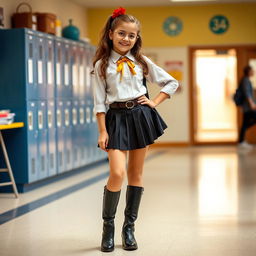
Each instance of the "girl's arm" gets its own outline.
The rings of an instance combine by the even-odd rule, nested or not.
[[[98,126],[98,131],[99,133],[104,132],[106,132],[105,117],[105,113],[103,112],[98,112],[96,115]]]
[[[145,56],[143,56],[148,66],[149,72],[147,76],[146,74],[146,78],[149,82],[154,83],[156,83],[158,86],[162,88],[160,91],[161,94],[157,95],[157,96],[154,100],[155,102],[155,99],[158,104],[161,102],[166,99],[165,94],[166,94],[168,99],[170,99],[177,89],[179,85],[178,81],[163,69],[155,64],[150,59]]]
[[[166,93],[162,92],[161,92],[152,100],[148,99],[145,95],[142,95],[142,96],[138,98],[138,102],[143,105],[146,104],[150,106],[152,108],[154,108],[166,99],[171,97]]]
[[[100,61],[96,62],[94,69],[94,73],[90,76],[92,76],[91,78],[93,89],[94,103],[94,107],[93,111],[95,115],[98,113],[102,112],[106,113],[107,111],[107,105],[105,104],[106,98],[106,84],[104,79],[100,74],[99,68],[100,66],[101,61],[99,60]]]
[[[93,75],[92,73],[92,83],[93,89],[94,103],[94,107],[93,112],[96,116],[97,120],[99,135],[98,139],[98,143],[101,149],[105,151],[107,151],[106,146],[107,146],[109,137],[106,129],[105,122],[105,117],[107,109],[107,107],[105,103],[106,97],[106,85],[103,78],[99,75],[99,67],[100,61],[99,61],[95,64],[94,73]]]
[[[152,100],[155,104],[154,108],[155,107],[158,105],[166,99],[170,98],[171,97],[167,94],[163,92],[161,92]]]
[[[169,74],[164,70],[151,61],[150,59],[145,56],[143,56],[148,66],[148,71],[149,69],[148,75],[147,73],[146,78],[149,82],[158,84],[162,88],[157,96],[152,100],[148,99],[145,95],[139,97],[138,102],[141,104],[146,104],[153,108],[160,104],[162,102],[166,99],[170,99],[177,89],[179,85],[178,81]]]
[[[107,149],[106,149],[109,140],[109,136],[106,129],[105,122],[105,116],[106,116],[104,112],[99,112],[101,113],[97,113],[96,115],[98,126],[99,135],[98,140],[99,147],[103,150],[107,152],[109,150]]]

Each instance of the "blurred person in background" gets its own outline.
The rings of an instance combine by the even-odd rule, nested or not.
[[[239,147],[248,149],[252,149],[253,145],[250,144],[245,141],[245,134],[248,129],[252,126],[256,124],[256,101],[254,98],[253,91],[253,87],[250,78],[254,75],[254,71],[251,66],[247,65],[244,69],[244,75],[241,80],[240,83],[241,88],[242,86],[242,91],[244,96],[244,100],[242,105],[243,117],[242,125],[240,130],[239,137]]]

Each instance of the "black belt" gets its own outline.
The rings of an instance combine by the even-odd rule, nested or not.
[[[131,109],[136,106],[141,104],[139,103],[138,103],[137,99],[132,99],[134,100],[130,100],[123,102],[114,102],[109,105],[110,108],[124,108]]]

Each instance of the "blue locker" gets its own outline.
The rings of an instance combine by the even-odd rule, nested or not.
[[[91,148],[93,159],[92,159],[95,163],[98,159],[99,157],[98,155],[98,151],[99,153],[97,146],[97,127],[96,118],[93,112],[93,104],[91,104],[90,107],[91,122],[92,132],[91,144]]]
[[[63,59],[62,46],[63,44],[60,38],[55,41],[55,97],[59,99],[61,99],[63,98],[64,86],[64,81],[63,76],[64,70]]]
[[[91,78],[90,74],[92,58],[89,45],[88,47],[87,45],[86,49],[86,53],[85,70],[85,84],[84,97],[86,100],[87,101],[91,99],[92,95],[92,93]]]
[[[27,125],[28,145],[28,182],[30,182],[37,181],[39,177],[38,168],[38,140],[37,119],[37,112],[38,108],[37,103],[36,101],[29,101],[27,104]]]
[[[27,83],[26,90],[26,96],[28,100],[33,100],[37,99],[38,92],[37,79],[36,74],[37,74],[36,70],[37,70],[36,66],[36,62],[37,56],[36,58],[37,53],[37,49],[36,45],[37,39],[36,33],[31,31],[28,31],[25,35],[25,42],[26,48],[25,46],[26,66],[26,79]]]
[[[78,57],[79,73],[79,93],[78,98],[82,100],[86,99],[85,98],[85,92],[86,80],[85,82],[86,73],[85,75],[86,69],[86,50],[84,45],[82,44],[80,44],[78,50],[79,59]]]
[[[71,45],[69,41],[67,40],[66,39],[62,45],[63,63],[63,77],[64,81],[63,88],[63,98],[68,99],[70,99],[72,96],[71,77]]]
[[[42,179],[48,177],[47,157],[47,128],[46,124],[47,116],[47,110],[46,101],[38,101],[37,123],[38,135],[38,169],[39,177],[37,178]]]
[[[87,126],[86,121],[85,106],[85,102],[84,100],[80,100],[79,105],[79,129],[78,133],[79,139],[80,157],[80,166],[82,166],[86,165],[88,160],[87,153],[87,139],[86,128]]]
[[[55,91],[54,84],[55,86],[54,67],[54,40],[53,36],[50,36],[50,35],[46,37],[45,41],[46,41],[45,45],[46,59],[46,79],[45,77],[47,92],[47,99],[54,99],[55,95]]]
[[[82,139],[79,135],[80,129],[80,125],[79,121],[80,117],[79,110],[79,105],[78,101],[74,100],[73,102],[72,100],[72,142],[73,160],[73,168],[77,168],[80,167],[80,154],[81,156],[80,149],[80,139]]]
[[[73,43],[71,47],[71,82],[72,94],[70,95],[73,97],[71,98],[76,100],[79,99],[79,49],[77,44],[75,43]]]
[[[83,146],[82,144],[83,152],[80,154],[82,154],[84,161],[83,159],[83,164],[85,165],[89,163],[90,163],[89,152],[89,147],[90,137],[89,139],[90,134],[88,134],[89,130],[89,120],[87,119],[86,106],[86,101],[81,101],[81,105],[83,106],[84,112],[84,124],[81,129],[82,134],[83,138]]]
[[[85,129],[86,139],[86,143],[85,148],[86,146],[87,163],[91,163],[93,162],[92,147],[92,128],[91,115],[90,106],[87,102],[85,106],[86,112],[86,125]]]
[[[57,136],[57,169],[58,173],[62,173],[64,170],[64,129],[63,124],[64,126],[63,119],[63,103],[64,102],[56,100],[56,118]]]
[[[90,107],[91,114],[92,120],[92,129],[93,133],[92,140],[92,149],[93,159],[95,162],[100,159],[100,152],[97,146],[98,129],[96,119],[96,117],[93,112],[93,104],[91,104]]]
[[[91,92],[90,70],[90,63],[91,59],[90,48],[88,45],[86,48],[86,52],[85,79],[85,116],[86,120],[85,131],[84,130],[86,137],[85,151],[86,157],[86,164],[92,163],[93,162],[92,159],[93,158],[92,153],[92,147],[91,143],[92,143],[91,139],[92,133],[91,118],[90,107],[92,97]]]
[[[71,101],[65,101],[63,102],[64,112],[64,153],[64,171],[68,171],[72,169],[72,128],[71,121],[72,123],[71,114],[72,108]]]
[[[46,98],[46,94],[47,90],[46,85],[46,68],[45,45],[45,38],[43,34],[41,33],[37,35],[36,44],[37,53],[36,58],[37,78],[36,82],[37,82],[38,93],[37,98],[41,100],[47,99]]]
[[[93,94],[90,78],[90,72],[92,68],[92,59],[94,52],[94,48],[85,43],[61,38],[28,29],[8,29],[0,30],[0,47],[2,54],[0,60],[1,77],[0,82],[0,96],[0,108],[9,109],[16,113],[15,121],[25,122],[25,128],[15,130],[15,139],[6,131],[8,151],[10,152],[10,158],[17,184],[22,188],[35,181],[50,176],[88,164],[98,159],[97,154],[97,128],[92,111]]]
[[[47,128],[48,132],[47,145],[48,173],[48,176],[52,176],[56,174],[57,174],[57,148],[56,141],[57,143],[56,136],[56,128],[55,123],[56,125],[55,108],[55,101],[53,100],[48,100],[47,103]]]

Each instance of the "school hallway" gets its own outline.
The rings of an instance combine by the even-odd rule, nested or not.
[[[138,218],[136,222],[136,237],[139,249],[135,251],[124,251],[121,247],[121,231],[123,216],[126,181],[123,187],[116,216],[115,251],[110,253],[104,253],[100,251],[100,246],[102,227],[101,211],[103,190],[108,174],[108,161],[103,162],[77,174],[23,194],[19,194],[19,199],[15,199],[13,194],[0,194],[1,202],[0,211],[0,256],[26,256],[93,255],[109,255],[178,256],[219,256],[223,255],[236,256],[240,255],[253,256],[256,250],[256,185],[255,161],[256,153],[256,148],[251,151],[240,150],[235,146],[203,146],[184,148],[151,148],[148,153],[144,169],[144,185],[145,189],[142,199]]]

